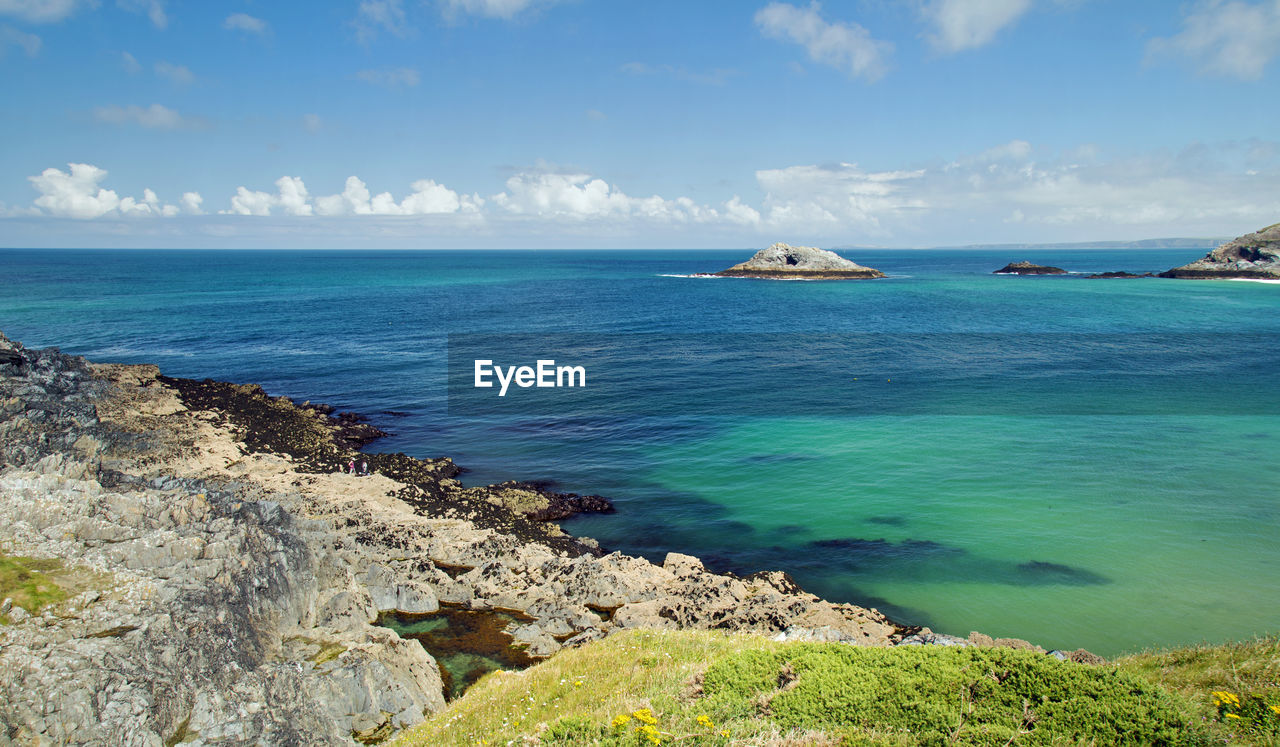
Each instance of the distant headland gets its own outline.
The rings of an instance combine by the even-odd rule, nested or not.
[[[1159,277],[1172,278],[1209,279],[1247,279],[1280,280],[1280,222],[1252,233],[1241,236],[1213,250],[1200,260],[1161,273]]]

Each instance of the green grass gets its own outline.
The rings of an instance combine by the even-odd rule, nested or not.
[[[24,557],[10,556],[0,553],[0,599],[11,598],[15,606],[21,607],[30,613],[37,614],[43,607],[63,600],[68,594],[59,579],[67,574],[63,562],[59,559],[36,559]],[[10,624],[8,616],[0,616],[0,624]]]
[[[1154,665],[1156,654],[1128,658],[1118,666],[1088,667],[1023,650],[933,647],[861,648],[833,644],[777,643],[763,637],[705,632],[627,631],[579,649],[567,650],[523,672],[496,672],[486,676],[447,709],[399,738],[402,745],[563,744],[848,745],[1031,745],[1267,743],[1231,741],[1216,719],[1210,692],[1225,681],[1212,677],[1197,681],[1179,667]],[[1275,654],[1274,640],[1268,648],[1239,648],[1233,655],[1237,670],[1258,688],[1276,670],[1258,660]]]
[[[1280,706],[1280,637],[1272,635],[1248,641],[1216,645],[1205,645],[1147,652],[1125,657],[1116,662],[1121,669],[1160,685],[1177,695],[1184,712],[1190,720],[1207,724],[1217,742],[1237,745],[1280,745],[1280,714],[1265,712],[1251,725],[1220,717],[1213,692],[1227,692],[1243,698],[1251,693],[1268,706]]]
[[[84,567],[67,565],[62,559],[38,559],[20,556],[10,556],[0,550],[0,600],[11,598],[15,606],[21,607],[32,615],[39,614],[43,609],[90,590],[105,591],[115,584],[111,574],[94,571]],[[6,616],[0,616],[0,624],[11,624],[11,620]]]
[[[682,632],[638,631],[621,633],[581,648],[565,650],[545,662],[519,672],[498,671],[485,676],[447,709],[401,737],[400,745],[496,745],[528,735],[561,734],[560,743],[591,743],[586,733],[602,733],[616,716],[647,707],[662,715],[662,729],[687,733],[706,730],[697,724],[698,709],[690,683],[704,671],[708,662],[742,650],[772,649],[780,645],[761,637],[696,631]],[[737,726],[740,736],[777,735],[780,730],[764,721]]]

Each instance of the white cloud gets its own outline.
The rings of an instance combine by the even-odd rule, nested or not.
[[[23,32],[5,25],[0,25],[0,57],[3,57],[7,47],[11,45],[19,48],[29,57],[35,57],[39,52],[43,42],[39,36]]]
[[[1280,0],[1265,0],[1256,4],[1237,1],[1208,0],[1199,4],[1183,21],[1183,30],[1173,37],[1152,39],[1147,46],[1147,61],[1163,58],[1191,60],[1203,73],[1252,80],[1260,78],[1266,66],[1280,50]]]
[[[233,13],[226,18],[223,23],[223,29],[232,30],[259,35],[266,34],[269,30],[269,25],[265,20],[242,13]]]
[[[812,224],[838,225],[853,229],[881,232],[881,218],[912,210],[918,210],[927,206],[922,199],[911,194],[909,183],[924,176],[923,171],[900,171],[866,172],[855,164],[842,163],[833,165],[794,166],[785,168],[756,171],[757,182],[765,192],[765,222],[775,227],[788,228],[802,228]]]
[[[347,178],[340,193],[313,195],[298,175],[281,177],[270,192],[238,187],[221,213],[270,217],[252,222],[256,229],[215,214],[198,218],[199,230],[277,238],[266,245],[317,236],[330,243],[359,236],[357,244],[375,246],[381,238],[418,247],[426,235],[457,246],[586,245],[743,245],[782,239],[825,246],[868,242],[896,246],[1232,235],[1274,222],[1280,211],[1280,142],[1258,140],[1189,146],[1179,151],[1114,154],[1087,143],[1055,153],[1024,140],[1011,140],[944,160],[871,170],[851,163],[783,166],[754,172],[760,197],[735,195],[723,202],[697,201],[687,196],[633,196],[605,179],[581,170],[560,170],[545,164],[513,174],[490,199],[460,193],[432,179],[418,179],[403,193],[374,192],[357,176]],[[107,173],[87,164],[72,164],[68,173],[53,168],[30,180],[40,195],[31,208],[9,208],[5,219],[24,220],[34,216],[90,219],[150,216],[203,216],[201,195],[189,191],[172,207],[146,189],[140,198],[121,197],[103,185]],[[150,228],[122,228],[141,236]]]
[[[166,0],[117,0],[117,5],[126,11],[146,13],[148,17],[156,28],[165,29],[168,23],[168,19],[165,8]]]
[[[309,201],[307,190],[301,178],[285,176],[275,182],[280,192],[278,203],[286,214],[297,216],[307,216],[312,215],[313,209]]]
[[[925,18],[934,29],[928,37],[937,49],[946,52],[956,52],[983,46],[991,42],[999,31],[1017,21],[1031,6],[1031,0],[933,0],[924,7]]]
[[[874,81],[883,75],[887,67],[886,59],[892,53],[893,45],[888,42],[874,39],[866,29],[855,23],[834,22],[829,23],[820,17],[820,4],[813,2],[807,9],[780,2],[773,2],[756,13],[754,20],[761,33],[770,38],[792,41],[805,47],[811,60],[845,71],[852,76]]]
[[[536,0],[442,0],[443,11],[446,16],[451,17],[461,13],[476,15],[484,17],[510,20],[524,11],[536,5],[545,5],[550,4],[556,0],[544,0],[540,2]]]
[[[1108,158],[1094,146],[1080,146],[1044,162],[1033,159],[1035,149],[1026,141],[1017,140],[924,168],[867,173],[854,165],[798,166],[757,172],[757,180],[766,193],[761,226],[812,237],[844,241],[872,238],[900,245],[952,245],[1003,240],[1060,241],[1171,236],[1208,236],[1229,234],[1239,226],[1270,224],[1280,212],[1280,158],[1257,142],[1191,146],[1178,153],[1157,152]]]
[[[637,218],[660,223],[711,222],[721,218],[717,211],[685,197],[666,199],[658,195],[642,198],[631,197],[603,180],[584,173],[562,173],[550,171],[517,173],[506,181],[506,190],[492,197],[493,202],[511,214],[548,219],[566,219],[573,222],[605,218],[611,219]]]
[[[142,67],[136,58],[130,53],[126,51],[121,53],[121,57],[122,65],[126,72],[130,74],[135,74],[141,71]]]
[[[554,173],[526,174],[521,173],[509,178],[506,183],[507,191],[493,196],[496,203],[512,213],[525,214],[567,216],[577,218],[627,212],[632,200],[603,181],[586,174],[558,174]]]
[[[595,121],[603,121],[607,120],[607,114],[596,109],[588,109],[585,113],[588,119]]]
[[[300,216],[309,216],[313,214],[313,207],[303,180],[299,177],[283,176],[275,182],[278,192],[274,194],[258,191],[252,191],[242,186],[238,187],[236,193],[231,199],[231,210],[221,212],[240,215],[269,216],[274,208],[279,208],[285,215]]]
[[[319,115],[312,113],[307,113],[302,116],[302,122],[303,126],[308,132],[315,133],[319,132],[323,127],[323,120]]]
[[[357,16],[353,24],[356,30],[357,39],[362,43],[369,43],[376,37],[379,30],[384,30],[402,38],[413,32],[407,21],[402,0],[361,0],[357,12]]]
[[[203,120],[184,117],[174,110],[159,104],[154,104],[145,108],[134,105],[124,107],[118,106],[97,107],[93,112],[94,118],[101,122],[118,125],[135,124],[148,129],[168,129],[197,128],[203,126]]]
[[[203,213],[201,206],[204,200],[198,192],[184,192],[181,199],[182,212],[191,215],[202,215]]]
[[[82,5],[93,5],[92,0],[85,2],[78,0],[0,0],[0,15],[9,15],[30,23],[52,23],[61,21],[73,14]]]
[[[34,200],[35,207],[51,216],[79,219],[93,219],[109,215],[124,216],[155,216],[172,217],[179,213],[178,207],[161,203],[154,191],[145,188],[142,200],[131,197],[120,198],[115,191],[103,188],[99,184],[108,176],[106,171],[90,164],[69,163],[67,173],[55,168],[46,169],[40,175],[27,178],[41,195]],[[197,209],[200,196],[195,195]],[[188,193],[182,200],[187,202]]]
[[[177,85],[189,85],[195,81],[195,76],[186,66],[178,65],[165,61],[159,61],[154,66],[154,70],[157,76],[168,80]]]
[[[758,225],[761,221],[761,214],[757,210],[742,202],[738,195],[734,195],[731,199],[724,204],[724,212],[726,219],[732,222],[747,225]]]
[[[269,193],[258,191],[251,191],[241,185],[231,199],[231,210],[222,212],[240,215],[268,216],[272,207],[276,202],[277,198]]]
[[[336,195],[319,196],[312,200],[301,178],[285,176],[276,181],[277,194],[249,190],[241,185],[232,199],[232,208],[226,213],[263,216],[271,215],[278,207],[284,214],[298,216],[318,215],[323,216],[416,216],[478,213],[485,201],[475,195],[462,195],[430,179],[417,180],[411,184],[412,191],[399,203],[388,191],[372,196],[365,183],[355,176],[348,177],[343,192]]]
[[[375,69],[360,70],[353,77],[368,83],[389,88],[408,87],[413,87],[418,85],[420,78],[418,71],[414,69],[405,67],[397,68]]]

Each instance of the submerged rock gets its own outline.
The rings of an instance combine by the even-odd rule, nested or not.
[[[993,274],[1043,275],[1048,275],[1067,274],[1067,271],[1061,268],[1034,264],[1028,261],[1020,261],[1007,264],[1006,266],[993,272]]]
[[[1253,233],[1239,237],[1213,250],[1200,260],[1160,273],[1162,278],[1210,279],[1215,278],[1280,279],[1280,222]]]
[[[783,243],[776,243],[756,253],[751,259],[714,274],[718,276],[775,279],[866,279],[887,277],[881,271],[860,265],[829,251],[813,247],[793,246]]]

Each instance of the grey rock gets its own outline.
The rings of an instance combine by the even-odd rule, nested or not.
[[[1171,278],[1209,279],[1217,278],[1280,279],[1280,222],[1249,234],[1243,235],[1214,249],[1200,260],[1160,273],[1160,277]]]
[[[970,641],[958,637],[934,633],[926,628],[917,633],[903,638],[897,645],[907,646],[918,645],[932,645],[952,647],[967,647],[973,645]]]
[[[886,277],[878,270],[863,266],[842,257],[830,251],[813,247],[793,246],[783,243],[776,243],[762,250],[748,260],[713,274],[725,277],[743,277],[773,279],[865,279]]]

